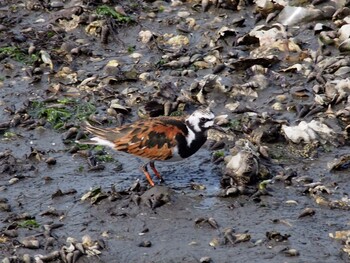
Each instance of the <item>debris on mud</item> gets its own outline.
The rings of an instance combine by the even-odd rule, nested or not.
[[[349,167],[350,161],[350,156],[346,154],[347,155],[343,155],[328,163],[328,167],[330,171],[334,170],[338,170],[347,169]]]
[[[103,200],[106,199],[113,202],[119,200],[123,200],[124,203],[127,200],[137,205],[142,204],[152,209],[152,210],[162,206],[170,202],[171,198],[174,194],[170,188],[163,186],[155,186],[149,189],[141,188],[138,181],[136,181],[136,185],[134,185],[125,190],[117,191],[114,186],[111,191],[105,192],[99,187],[91,190],[86,193],[81,197],[81,201],[90,200],[90,203],[94,205],[97,204]]]
[[[195,220],[195,225],[197,226],[201,226],[208,225],[213,228],[218,230],[219,226],[215,219],[213,218],[205,218],[201,217],[196,219]]]
[[[78,262],[89,255],[96,261],[111,262],[117,258],[122,262],[222,262],[233,257],[242,263],[258,258],[263,262],[282,262],[287,257],[297,257],[298,261],[346,262],[349,258],[347,229],[347,213],[350,206],[347,169],[349,165],[350,85],[350,38],[349,1],[229,1],[200,0],[182,1],[117,1],[113,0],[95,1],[76,0],[58,1],[1,1],[0,6],[0,145],[0,254],[5,262]],[[167,163],[163,166],[166,182],[149,189],[139,178],[138,168],[142,161],[113,152],[106,148],[78,145],[74,142],[87,136],[80,126],[86,120],[99,126],[117,127],[141,118],[185,115],[203,105],[210,106],[218,117],[216,121],[226,132],[210,131],[208,144],[190,159],[178,164]],[[321,228],[343,242],[343,246],[319,233]],[[140,240],[139,232],[145,228],[149,229]],[[84,237],[82,241],[74,240],[71,236]],[[111,249],[104,249],[104,238]],[[276,242],[274,247],[260,245]]]

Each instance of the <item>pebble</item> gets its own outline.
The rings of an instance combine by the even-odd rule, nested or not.
[[[211,258],[207,256],[200,258],[200,263],[208,263],[212,262]]]
[[[11,178],[9,181],[9,185],[12,185],[18,182],[20,180],[17,178]]]
[[[191,15],[190,14],[190,13],[186,11],[180,11],[180,13],[179,11],[177,15],[181,18],[185,18]]]
[[[60,1],[52,1],[50,4],[51,7],[54,8],[63,8],[64,6],[64,4]]]
[[[45,162],[49,165],[55,165],[57,162],[55,158],[51,157],[49,157]]]
[[[148,241],[142,241],[141,244],[140,242],[138,246],[141,247],[151,247],[152,245],[151,241],[150,241],[146,240]]]

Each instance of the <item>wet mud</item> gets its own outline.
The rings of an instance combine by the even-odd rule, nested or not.
[[[342,118],[342,125],[327,123],[339,133],[321,137],[328,143],[309,144],[292,142],[280,132],[282,124],[296,125],[302,120],[309,121],[327,117],[316,115],[327,111],[327,104],[322,104],[322,110],[312,112],[316,95],[315,88],[319,76],[312,78],[292,70],[281,70],[301,62],[302,52],[276,51],[278,59],[263,57],[260,61],[242,59],[256,42],[246,36],[258,24],[271,26],[276,20],[266,21],[266,14],[249,1],[240,1],[240,9],[230,0],[231,8],[209,1],[172,1],[6,1],[0,3],[0,221],[0,258],[5,262],[253,262],[349,262],[349,204],[348,195],[350,191],[348,164],[341,164],[331,171],[328,164],[338,158],[347,155],[350,149],[345,136],[338,129],[346,130],[347,118]],[[78,128],[84,119],[106,127],[131,122],[142,117],[190,111],[210,102],[216,115],[227,115],[223,126],[229,135],[211,135],[209,141],[192,157],[177,163],[155,163],[165,180],[151,189],[139,168],[143,160],[106,148],[81,148],[74,150],[76,137],[87,136]],[[227,171],[224,157],[234,155],[230,150],[241,137],[269,150],[266,157],[260,147],[254,155],[258,160],[258,175],[263,174],[260,167],[267,166],[268,176],[250,185],[252,192],[238,191],[242,185],[222,182]],[[321,20],[306,20],[288,28],[288,33],[300,39],[302,50],[319,53],[319,43],[313,27]],[[272,126],[278,127],[278,139],[264,140],[263,135],[252,132],[251,120],[266,115],[271,116]],[[93,32],[92,22],[97,20],[95,10],[101,5],[116,6],[123,18],[109,18]],[[270,70],[266,87],[257,86],[250,67],[257,64]],[[202,82],[209,73],[224,77],[222,86],[212,89]],[[185,35],[190,42],[171,45],[164,34]],[[337,56],[341,53],[336,45],[321,47],[329,51],[324,57]],[[334,111],[346,108],[346,103],[331,102]],[[214,140],[223,140],[224,148],[213,150]],[[334,19],[325,17],[321,22],[334,28]],[[154,33],[148,41],[146,36],[139,33],[148,30]],[[234,34],[226,29],[217,33],[224,25],[237,30]],[[247,37],[242,46],[237,45],[238,37]],[[238,86],[253,90],[235,93]],[[320,8],[329,5],[340,8],[332,3],[323,3]],[[186,59],[195,55],[199,57],[190,62]],[[276,79],[272,77],[276,72],[283,76]],[[264,122],[256,130],[265,129]],[[46,109],[56,109],[55,115]],[[332,239],[338,230],[340,237]],[[233,104],[238,101],[240,105],[237,109]],[[282,101],[277,96],[287,95]],[[228,62],[227,57],[238,59]],[[82,10],[71,7],[82,6]]]

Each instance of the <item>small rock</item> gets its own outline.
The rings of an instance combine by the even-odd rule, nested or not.
[[[58,197],[59,197],[64,195],[61,189],[58,189],[56,192],[51,195],[51,197],[52,199]]]
[[[9,185],[12,185],[18,182],[20,180],[17,178],[13,178],[9,180]]]
[[[49,157],[45,162],[49,165],[55,165],[57,162],[55,158],[51,157]]]
[[[240,234],[241,233],[237,234],[234,235],[235,239],[235,243],[245,242],[250,241],[251,237],[252,236],[248,233],[242,233]]]
[[[298,256],[300,255],[299,251],[298,251],[295,249],[288,249],[284,251],[283,251],[285,255],[291,257]]]
[[[191,15],[190,14],[190,13],[186,11],[180,11],[179,13],[178,11],[178,16],[181,18],[185,18]]]
[[[39,241],[35,239],[23,239],[21,242],[21,243],[25,248],[32,249],[38,249],[40,246]]]
[[[52,1],[50,4],[51,7],[54,8],[63,8],[64,6],[64,4],[60,1]]]
[[[267,233],[266,231],[266,236],[269,240],[273,240],[277,242],[287,241],[290,236],[289,234],[285,234],[283,235],[280,233],[276,231],[268,231]]]
[[[305,217],[308,216],[313,216],[315,214],[315,210],[311,208],[305,208],[298,217],[299,218]]]
[[[7,27],[3,25],[0,25],[0,32],[8,30],[7,29]]]
[[[31,260],[31,256],[28,254],[24,254],[22,259],[24,263],[29,263],[33,260]]]
[[[151,241],[150,241],[146,240],[148,241],[142,241],[141,244],[140,242],[138,246],[141,247],[151,247],[152,245]]]
[[[339,51],[344,52],[350,51],[350,39],[347,39],[342,42],[341,43],[338,48],[339,48]]]
[[[204,257],[200,258],[200,262],[203,263],[208,263],[212,262],[211,258],[206,256],[207,257]]]
[[[2,232],[5,236],[13,238],[18,236],[18,233],[16,229],[7,229],[9,230],[5,230]]]
[[[5,203],[0,203],[0,211],[11,212],[11,206],[9,204]]]
[[[217,237],[214,237],[209,243],[210,246],[213,247],[217,247],[225,243],[225,240],[221,238]]]
[[[208,222],[210,226],[216,229],[220,228],[219,227],[218,223],[216,221],[214,218],[210,217],[209,219],[208,217]]]

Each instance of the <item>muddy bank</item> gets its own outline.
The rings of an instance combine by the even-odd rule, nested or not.
[[[348,76],[347,39],[348,3],[342,3],[283,3],[240,1],[169,2],[165,1],[7,1],[0,4],[0,182],[0,255],[4,262],[349,262],[348,233],[349,188],[348,179]],[[74,141],[87,135],[80,130],[81,121],[87,120],[98,126],[118,126],[142,118],[163,115],[182,115],[208,103],[221,119],[226,135],[213,133],[203,148],[190,158],[179,163],[157,163],[158,168],[166,181],[151,190],[139,169],[142,160],[104,148],[78,147]],[[311,15],[292,22],[282,19],[286,12],[295,12],[294,6],[305,8]],[[225,142],[219,147],[213,147],[214,141]],[[232,159],[241,165],[228,165]]]

